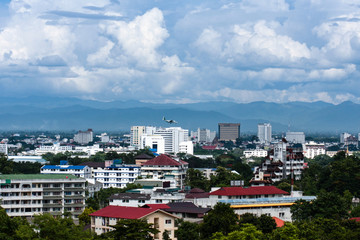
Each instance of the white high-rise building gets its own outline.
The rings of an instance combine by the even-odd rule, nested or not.
[[[144,148],[148,147],[151,149],[156,149],[156,153],[160,154],[164,154],[165,152],[165,142],[163,137],[158,135],[148,135],[144,134],[141,136],[141,140],[140,149],[144,149]]]
[[[181,142],[179,145],[179,152],[193,155],[194,153],[194,149],[193,142],[191,141],[184,141],[186,142]]]
[[[340,143],[345,143],[345,141],[348,137],[353,136],[349,133],[345,132],[343,133],[341,133],[340,136]]]
[[[205,143],[212,142],[216,136],[216,131],[211,131],[208,129],[202,129],[198,128],[197,131],[191,131],[191,137],[194,137],[194,140],[197,142]]]
[[[92,129],[88,129],[87,131],[78,131],[78,133],[74,135],[74,141],[80,144],[88,144],[88,143],[93,141],[93,133]]]
[[[261,123],[263,124],[258,124],[258,137],[261,144],[270,144],[270,143],[272,139],[272,127],[270,123]]]
[[[140,147],[141,143],[141,136],[145,134],[148,135],[153,135],[156,130],[156,127],[150,126],[133,126],[131,127],[130,138],[130,145]]]
[[[171,127],[167,128],[159,128],[154,134],[154,135],[158,135],[163,137],[164,138],[165,146],[165,153],[175,153],[175,154],[179,152],[179,147],[180,143],[188,141],[188,138],[189,132],[187,129],[183,129],[180,127]]]
[[[305,144],[305,136],[304,132],[286,132],[286,139],[288,142],[295,143]]]
[[[8,154],[8,147],[6,143],[4,144],[0,144],[0,153],[2,153],[6,155]]]

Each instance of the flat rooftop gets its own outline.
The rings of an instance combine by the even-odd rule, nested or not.
[[[0,179],[22,180],[29,179],[79,179],[75,176],[70,174],[0,174]]]

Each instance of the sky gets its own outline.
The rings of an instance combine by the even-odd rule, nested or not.
[[[360,102],[360,1],[340,0],[246,0],[239,1],[221,0],[78,0],[0,0],[0,96],[46,96],[73,97],[103,101],[120,100],[135,100],[160,103],[186,103],[210,101],[228,101],[242,103],[258,101],[279,102],[303,101],[307,102],[322,101],[336,104],[346,101]]]

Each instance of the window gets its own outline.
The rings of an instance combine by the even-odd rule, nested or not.
[[[284,217],[285,213],[283,212],[279,212],[279,218]]]
[[[171,224],[172,223],[171,219],[166,219],[165,222],[165,224]]]

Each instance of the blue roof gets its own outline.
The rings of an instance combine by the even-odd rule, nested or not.
[[[45,165],[40,169],[68,169],[81,170],[85,168],[86,167],[88,166],[75,166],[69,165],[71,166],[55,165]]]

